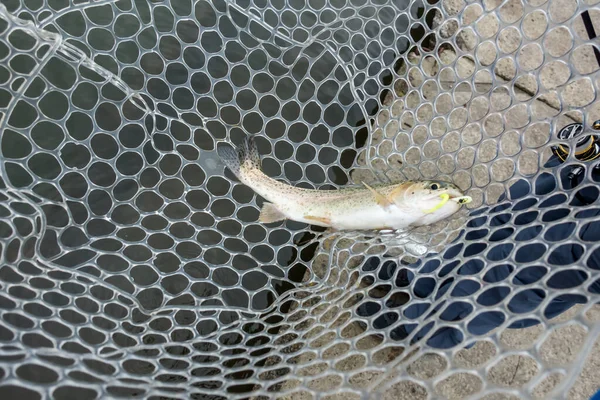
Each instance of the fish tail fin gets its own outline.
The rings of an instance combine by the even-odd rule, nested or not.
[[[239,155],[239,151],[231,147],[217,147],[217,153],[223,163],[226,167],[230,169],[232,173],[238,177],[240,176],[241,168],[241,161]]]
[[[262,207],[260,213],[259,218],[259,222],[265,223],[269,223],[281,221],[286,219],[286,217],[273,203],[265,202]]]
[[[247,136],[244,142],[244,152],[243,156],[244,158],[244,162],[248,163],[251,168],[260,170],[262,169],[261,164],[260,156],[255,140],[254,136]]]
[[[240,178],[243,169],[248,168],[261,170],[260,156],[253,136],[248,136],[241,147],[237,148],[225,147],[222,146],[217,148],[217,154],[225,165],[239,178]]]

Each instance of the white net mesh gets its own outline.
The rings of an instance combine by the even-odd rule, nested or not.
[[[591,133],[600,117],[600,54],[595,37],[600,30],[600,8],[595,0],[504,1],[296,0],[129,1],[3,0],[0,6],[1,217],[0,226],[0,398],[88,398],[125,397],[219,399],[232,398],[310,398],[463,399],[588,398],[600,385],[599,355],[600,232],[599,167],[577,159],[572,149],[564,162],[550,151],[560,129],[577,122]],[[301,187],[331,189],[359,182],[433,178],[453,181],[475,200],[452,220],[408,234],[396,232],[331,233],[296,222],[258,224],[259,199],[222,167],[214,150],[223,140],[239,144],[246,134],[256,134],[266,173]]]

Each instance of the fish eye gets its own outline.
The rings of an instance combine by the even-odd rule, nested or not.
[[[430,185],[430,187],[432,190],[436,190],[439,189],[439,185],[436,183],[434,183]]]

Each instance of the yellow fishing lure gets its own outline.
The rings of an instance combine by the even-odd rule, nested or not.
[[[432,208],[425,210],[423,210],[423,212],[428,213],[432,213],[444,206],[445,203],[449,201],[450,197],[448,193],[442,193],[444,194],[440,194],[440,198],[442,199],[437,205]],[[457,198],[459,204],[467,204],[471,202],[472,202],[472,198],[469,196],[463,196],[459,198]]]

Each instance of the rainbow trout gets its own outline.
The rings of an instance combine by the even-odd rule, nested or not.
[[[428,225],[447,218],[459,210],[461,205],[471,201],[470,196],[465,196],[454,184],[441,181],[408,181],[391,185],[370,186],[363,182],[363,187],[353,187],[336,190],[314,190],[294,187],[271,178],[262,172],[259,154],[253,138],[249,137],[241,148],[221,147],[216,150],[222,161],[238,178],[243,184],[247,185],[266,200],[260,212],[259,222],[270,223],[287,219],[339,230],[367,230],[400,229]]]

